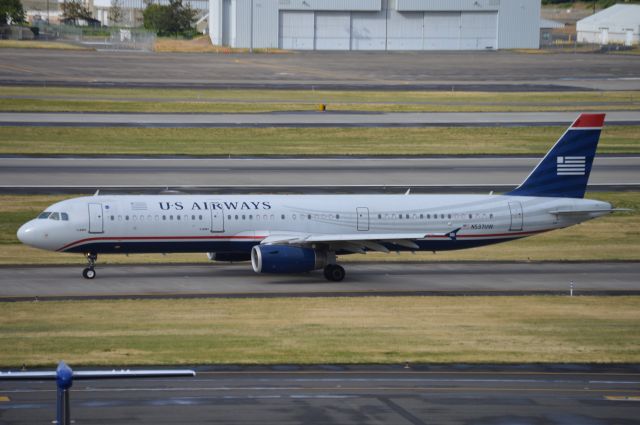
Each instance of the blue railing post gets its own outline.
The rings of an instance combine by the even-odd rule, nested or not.
[[[56,420],[58,425],[70,425],[70,404],[69,391],[73,383],[73,371],[67,364],[61,361],[58,366],[56,372],[57,394],[57,405]]]

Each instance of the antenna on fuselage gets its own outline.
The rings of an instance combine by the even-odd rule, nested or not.
[[[94,195],[95,196],[99,196],[100,189],[97,189]]]
[[[405,195],[409,195],[411,190],[411,188],[408,188],[406,192],[405,191]]]

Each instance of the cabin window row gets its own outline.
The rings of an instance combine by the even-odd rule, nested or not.
[[[425,219],[429,220],[431,219],[435,220],[440,219],[450,219],[459,220],[468,218],[469,219],[494,219],[494,214],[481,213],[469,214],[445,214],[441,213],[435,214],[413,214],[413,215],[409,214],[378,214],[378,219],[385,220],[394,219],[409,219],[413,218],[414,220],[421,219],[421,220]]]
[[[258,221],[263,220],[263,221],[274,220],[276,216],[274,214],[268,215],[245,215],[247,214],[241,215],[235,214],[237,215],[227,215],[227,220],[231,221],[232,220],[240,221],[241,220],[254,220]],[[290,218],[294,220],[298,219],[303,220],[306,218],[308,220],[317,219],[328,220],[332,219],[339,220],[341,215],[337,214],[306,214],[308,215],[300,214],[291,214]],[[284,214],[280,214],[280,220],[285,220],[288,216]]]
[[[202,221],[204,217],[201,215],[174,215],[154,215],[156,216],[148,215],[147,216],[141,215],[124,215],[120,215],[116,216],[111,214],[110,219],[112,221],[131,221],[141,221],[139,222],[148,221],[189,221],[189,219],[192,221]]]

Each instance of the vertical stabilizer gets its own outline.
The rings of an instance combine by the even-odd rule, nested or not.
[[[506,194],[517,196],[537,196],[583,198],[587,185],[600,135],[604,122],[605,114],[581,114],[566,131],[520,186]]]

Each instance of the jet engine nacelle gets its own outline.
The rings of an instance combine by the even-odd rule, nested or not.
[[[210,252],[206,254],[210,261],[227,262],[239,262],[248,261],[252,258],[250,253],[244,253],[240,252],[236,253],[230,252],[232,253],[225,252],[221,253],[215,252]]]
[[[276,273],[280,274],[297,273],[302,273],[324,268],[328,263],[328,256],[325,251],[321,251],[311,248],[307,248],[284,245],[256,245],[252,248],[251,255],[251,260],[254,271],[258,273]]]

